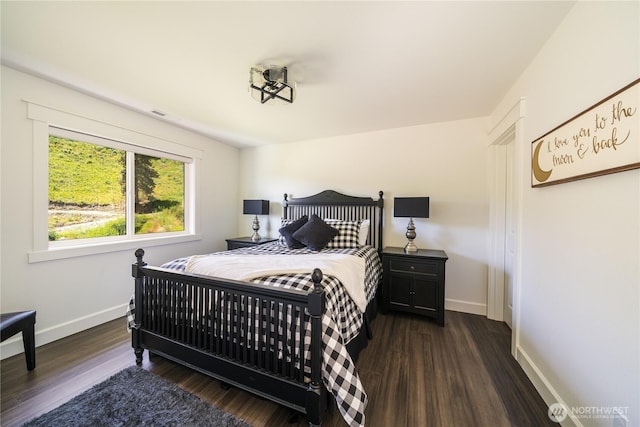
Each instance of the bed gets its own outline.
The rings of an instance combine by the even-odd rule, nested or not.
[[[281,234],[279,241],[223,252],[179,258],[155,268],[144,263],[142,248],[136,251],[136,261],[132,266],[135,288],[128,315],[136,361],[141,364],[144,349],[164,357],[305,414],[310,425],[319,425],[333,400],[348,426],[364,425],[367,397],[354,366],[359,354],[372,336],[371,322],[375,316],[382,270],[379,254],[382,248],[383,193],[379,191],[379,198],[347,196],[330,189],[309,197],[291,198],[284,194]],[[330,225],[333,237],[323,245],[324,235],[318,242],[317,230],[327,231]],[[258,267],[264,259],[270,267]]]

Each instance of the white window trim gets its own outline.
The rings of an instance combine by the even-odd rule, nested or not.
[[[31,263],[135,249],[141,246],[148,247],[200,240],[199,229],[198,201],[196,195],[199,180],[196,179],[202,154],[200,150],[150,135],[141,133],[108,123],[33,102],[24,100],[27,104],[27,117],[33,121],[33,250],[28,253],[28,262]],[[74,246],[50,248],[48,238],[48,146],[50,126],[98,136],[115,141],[126,141],[143,150],[147,149],[175,155],[183,159],[192,159],[193,164],[185,170],[186,191],[184,212],[187,229],[183,232],[133,236],[126,240],[111,241],[107,239],[99,242],[87,241]]]

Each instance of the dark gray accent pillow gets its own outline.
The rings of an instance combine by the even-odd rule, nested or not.
[[[303,226],[308,221],[308,217],[309,216],[305,215],[300,218],[280,228],[279,231],[280,234],[284,239],[288,248],[292,249],[303,248],[305,245],[298,240],[293,237],[293,233]]]
[[[329,225],[316,215],[312,214],[306,224],[305,224],[293,233],[293,237],[314,251],[321,251],[338,233],[337,229]]]

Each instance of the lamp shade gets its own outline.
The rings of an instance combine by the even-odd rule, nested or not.
[[[243,200],[243,214],[265,215],[269,214],[269,200]]]
[[[394,199],[394,217],[426,218],[429,218],[429,197],[398,197]]]

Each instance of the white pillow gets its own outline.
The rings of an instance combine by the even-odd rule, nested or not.
[[[362,246],[366,244],[369,230],[370,220],[367,219],[362,221],[360,227],[358,239],[359,241],[359,245]]]

